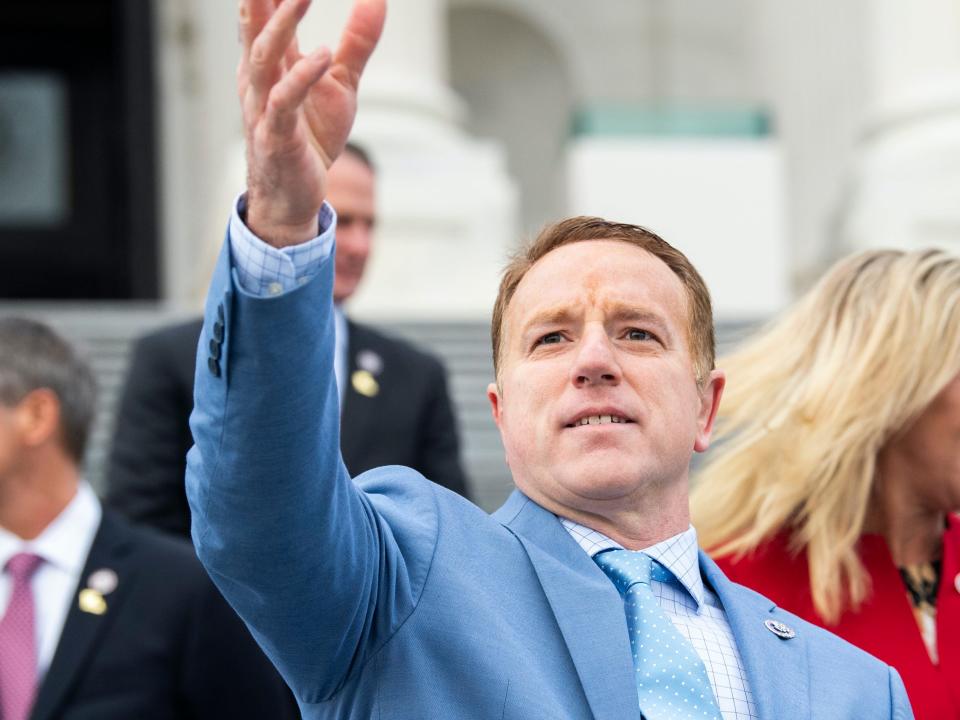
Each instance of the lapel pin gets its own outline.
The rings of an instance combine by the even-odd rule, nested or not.
[[[118,585],[118,577],[116,572],[108,568],[102,568],[92,572],[87,581],[87,586],[91,589],[96,591],[102,595],[107,595],[114,591]]]
[[[383,359],[379,354],[371,350],[362,350],[357,354],[356,359],[358,368],[365,370],[373,375],[377,375],[381,373],[383,369]]]
[[[361,395],[371,398],[376,396],[380,390],[379,384],[370,372],[366,370],[356,370],[351,377],[351,382],[355,391]]]
[[[79,609],[83,612],[94,615],[103,615],[107,609],[107,604],[102,594],[96,590],[89,588],[85,588],[80,593],[78,599]]]
[[[960,593],[960,573],[959,573],[955,576],[954,581],[954,586],[958,593]]]
[[[782,639],[791,639],[796,636],[796,632],[789,626],[777,620],[768,619],[764,623],[765,627],[773,634]]]

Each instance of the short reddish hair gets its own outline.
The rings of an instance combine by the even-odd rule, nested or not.
[[[698,382],[703,382],[715,366],[715,340],[711,302],[708,289],[701,276],[685,255],[654,233],[640,226],[613,222],[594,217],[581,216],[568,219],[546,226],[535,239],[515,255],[504,270],[493,311],[491,326],[492,349],[495,375],[499,380],[504,320],[508,306],[520,282],[533,265],[552,250],[571,243],[594,240],[609,240],[625,242],[639,247],[664,262],[683,284],[688,299],[687,326],[688,340]]]

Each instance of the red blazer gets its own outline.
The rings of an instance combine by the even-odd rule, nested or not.
[[[836,625],[827,625],[814,609],[809,586],[809,574],[805,553],[793,558],[787,550],[787,535],[781,534],[746,557],[734,562],[728,557],[717,561],[723,571],[734,581],[755,589],[789,611],[824,627],[896,668],[902,677],[918,720],[941,720],[960,719],[960,516],[951,516],[944,537],[942,573],[937,602],[937,642],[939,665],[931,663],[917,626],[905,588],[882,537],[875,535],[864,535],[860,542],[860,556],[872,581],[873,592],[858,612],[845,612]]]

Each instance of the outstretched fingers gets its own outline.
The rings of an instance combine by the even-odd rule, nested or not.
[[[247,75],[249,95],[247,99],[254,109],[259,109],[264,106],[273,86],[281,80],[283,68],[282,63],[295,39],[297,27],[310,5],[310,0],[284,0],[278,6],[249,45],[245,46],[244,61]],[[269,0],[247,0],[251,5],[251,12],[255,4],[262,11],[261,5],[270,5]],[[259,19],[259,14],[251,17],[251,28]]]
[[[242,0],[239,9],[239,32],[244,56],[248,55],[254,41],[268,21],[274,11],[275,5],[274,0]]]
[[[287,49],[284,58],[284,64],[286,68],[292,68],[298,61],[304,57],[302,53],[300,52],[298,42],[295,35]]]
[[[297,123],[299,111],[309,91],[323,76],[331,65],[331,52],[326,48],[319,48],[296,62],[269,93],[264,116],[265,128],[271,135],[289,137],[294,131]]]
[[[355,90],[362,72],[382,33],[386,12],[386,0],[356,0],[352,11],[344,30],[333,61],[336,65],[344,67],[347,72],[347,80]]]

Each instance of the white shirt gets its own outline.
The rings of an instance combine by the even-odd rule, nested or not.
[[[87,483],[81,482],[77,493],[68,505],[37,538],[27,541],[0,527],[0,569],[4,568],[11,557],[23,551],[37,555],[44,559],[33,575],[31,584],[35,605],[35,627],[37,635],[38,677],[42,678],[48,668],[60,638],[68,611],[75,598],[82,571],[101,520],[102,510],[99,501]],[[0,617],[6,612],[12,590],[12,580],[6,572],[0,572]]]
[[[682,585],[682,589],[671,583],[651,582],[651,588],[661,608],[684,638],[689,641],[703,661],[721,713],[725,720],[751,720],[759,717],[736,642],[719,599],[704,584],[700,572],[696,530],[691,525],[687,530],[650,547],[644,548],[643,552],[672,572]],[[602,550],[624,548],[603,534],[564,518],[559,519],[564,528],[591,558]]]
[[[335,304],[334,309],[335,348],[334,365],[335,378],[337,385],[341,409],[343,404],[345,389],[345,380],[348,370],[348,348],[349,342],[347,320],[340,306]]]

